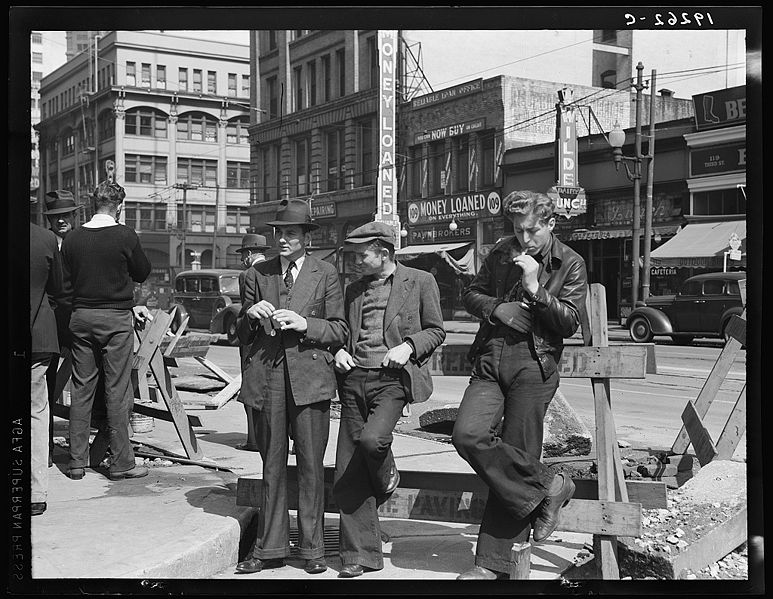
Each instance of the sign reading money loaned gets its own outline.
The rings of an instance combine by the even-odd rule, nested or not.
[[[483,191],[462,193],[431,199],[410,201],[408,205],[408,220],[410,224],[427,224],[450,221],[454,219],[476,219],[480,217],[495,216],[501,214],[501,198],[499,192],[495,190],[485,190]]]

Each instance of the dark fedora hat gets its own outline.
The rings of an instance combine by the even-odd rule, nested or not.
[[[310,229],[315,229],[319,228],[319,224],[312,222],[310,208],[306,201],[298,199],[292,199],[290,200],[282,200],[276,215],[276,219],[265,224],[276,227],[281,226],[298,225],[302,225]]]
[[[81,205],[75,203],[73,194],[68,190],[54,190],[56,191],[47,192],[45,201],[46,209],[42,214],[49,215],[68,213],[77,210]]]
[[[233,253],[241,253],[248,250],[265,250],[271,247],[267,244],[265,236],[257,234],[245,234],[242,239],[242,246]]]

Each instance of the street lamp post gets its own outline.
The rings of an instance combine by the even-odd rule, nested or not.
[[[646,88],[642,78],[643,65],[640,61],[637,65],[637,83],[634,85],[636,92],[635,156],[631,157],[623,155],[622,148],[625,143],[625,134],[617,121],[613,130],[609,133],[608,140],[613,149],[613,158],[616,170],[619,171],[620,163],[624,165],[627,178],[634,183],[633,209],[632,220],[632,288],[631,294],[632,302],[632,309],[636,307],[638,300],[641,222],[640,203],[642,168],[642,160],[647,159],[652,160],[652,154],[643,155],[641,149],[641,142],[642,90]],[[651,230],[651,196],[648,192],[645,214],[645,235],[650,234]],[[649,267],[648,263],[643,265],[644,270],[648,271]],[[628,167],[628,162],[633,163],[633,169]],[[646,251],[646,258],[649,263],[649,252]],[[649,285],[649,277],[647,277],[647,288]],[[652,121],[650,127],[652,132]],[[651,119],[653,118],[651,109]]]

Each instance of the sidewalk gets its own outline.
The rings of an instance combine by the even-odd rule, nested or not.
[[[242,580],[336,578],[340,563],[337,553],[337,515],[326,515],[326,543],[329,571],[317,576],[305,574],[302,560],[291,559],[285,568],[245,576],[233,574],[235,564],[250,547],[239,547],[243,535],[249,539],[256,508],[235,506],[237,477],[261,472],[259,454],[234,449],[245,437],[246,420],[242,404],[232,400],[219,410],[193,410],[204,426],[195,430],[206,459],[231,472],[194,465],[150,465],[150,475],[140,479],[111,482],[104,474],[88,469],[83,480],[73,482],[65,474],[68,456],[65,449],[57,446],[50,478],[47,512],[32,519],[32,578],[71,579],[187,579],[238,578]],[[478,525],[382,519],[383,530],[390,536],[384,546],[385,568],[357,579],[452,579],[472,566]],[[396,433],[392,449],[402,470],[471,471],[451,445]],[[531,579],[558,579],[591,539],[591,534],[557,533],[533,549]],[[155,420],[153,431],[135,435],[132,439],[180,454],[184,452],[171,423]],[[334,465],[338,420],[331,418],[330,439],[325,455],[325,465]],[[54,435],[65,438],[67,422],[56,418]]]

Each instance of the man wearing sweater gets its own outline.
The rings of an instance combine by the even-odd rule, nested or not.
[[[126,192],[115,182],[102,182],[94,192],[95,214],[91,220],[69,234],[62,245],[63,261],[73,287],[71,321],[73,372],[69,428],[70,450],[69,477],[75,480],[82,479],[89,462],[89,439],[91,414],[97,383],[101,372],[103,376],[109,443],[112,456],[109,472],[110,479],[136,478],[147,475],[147,468],[136,466],[128,432],[132,393],[129,389],[133,346],[133,317],[141,324],[152,317],[145,306],[134,307],[133,282],[143,282],[150,273],[151,265],[143,251],[138,237],[134,230],[117,222]]]
[[[340,553],[343,565],[338,577],[349,578],[360,576],[367,570],[378,570],[384,568],[377,508],[386,501],[399,484],[399,474],[391,451],[392,433],[406,403],[427,401],[433,390],[428,361],[432,353],[445,339],[438,286],[430,273],[401,265],[395,261],[396,233],[391,225],[381,222],[371,222],[354,229],[344,241],[354,252],[357,271],[361,277],[346,288],[344,304],[350,333],[346,345],[335,352],[335,367],[339,374],[339,394],[341,410],[333,493],[340,512]]]

